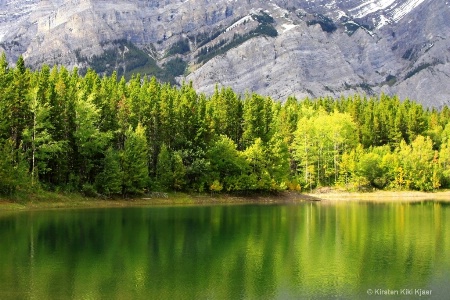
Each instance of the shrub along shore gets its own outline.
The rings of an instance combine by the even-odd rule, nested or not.
[[[450,187],[450,110],[446,105],[441,109],[428,109],[408,99],[401,101],[395,96],[380,95],[376,97],[357,95],[339,98],[297,99],[290,97],[281,102],[253,93],[239,95],[229,88],[217,88],[211,96],[197,93],[190,83],[178,87],[165,84],[138,74],[128,81],[115,75],[102,77],[91,70],[81,77],[76,69],[70,72],[63,67],[44,68],[34,71],[27,69],[21,57],[14,68],[9,67],[4,54],[0,59],[0,194],[10,199],[41,192],[80,193],[86,197],[109,198],[138,198],[155,191],[180,192],[192,195],[199,193],[253,194],[288,191],[310,191],[322,186],[332,186],[350,191],[369,190],[405,190],[436,191]]]

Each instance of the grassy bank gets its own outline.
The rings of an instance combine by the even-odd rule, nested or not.
[[[77,193],[69,193],[41,192],[34,194],[24,195],[14,198],[10,198],[0,197],[0,211],[11,211],[68,208],[97,208],[118,207],[151,206],[194,205],[237,204],[265,204],[288,203],[297,203],[307,201],[357,201],[380,202],[390,202],[394,201],[411,202],[430,200],[442,201],[446,201],[450,202],[450,191],[442,191],[433,193],[413,191],[395,191],[351,192],[341,191],[327,188],[329,189],[321,189],[305,194],[293,192],[284,192],[276,194],[260,194],[245,196],[238,196],[226,194],[198,194],[176,193],[155,193],[129,198],[121,198],[107,199],[87,197]]]
[[[128,198],[121,198],[107,199],[87,197],[77,193],[68,193],[40,192],[35,194],[25,195],[12,199],[0,197],[0,211],[49,209],[70,208],[96,208],[117,207],[179,205],[203,205],[226,204],[264,204],[287,203],[293,203],[305,201],[315,201],[319,199],[307,195],[293,192],[284,192],[276,194],[255,194],[247,196],[238,196],[226,194],[198,194],[176,193],[154,193]]]

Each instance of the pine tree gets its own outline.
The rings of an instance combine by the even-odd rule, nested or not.
[[[182,190],[184,187],[186,183],[186,178],[185,180],[186,173],[186,169],[183,163],[183,160],[181,154],[177,151],[175,152],[174,152],[172,157],[173,161],[173,188],[176,190]]]
[[[134,131],[130,125],[125,134],[125,144],[124,146],[122,164],[123,178],[122,182],[123,188],[122,190],[123,194],[143,193],[148,184],[147,148],[147,141],[145,135],[145,128],[139,124]]]
[[[0,58],[0,140],[5,140],[9,138],[11,133],[10,130],[10,116],[9,118],[10,110],[10,87],[12,78],[11,73],[8,67],[8,62],[7,62],[5,53],[3,52]]]
[[[8,113],[6,117],[8,121],[11,132],[11,137],[14,142],[15,149],[18,149],[22,141],[23,130],[30,126],[31,120],[31,116],[29,104],[29,98],[30,76],[29,72],[25,67],[24,61],[22,56],[20,56],[16,63],[16,67],[13,72],[12,83],[11,81],[10,90],[6,90],[10,97],[6,100]]]
[[[148,81],[146,76],[144,82],[142,85],[140,94],[141,104],[140,110],[141,114],[140,122],[146,129],[146,135],[149,149],[148,153],[149,167],[149,172],[150,176],[154,176],[156,172],[157,155],[161,144],[161,136],[160,101],[160,92],[161,86],[157,81],[155,77],[153,77]]]
[[[209,100],[208,105],[208,117],[210,124],[211,131],[216,135],[225,135],[231,138],[238,147],[242,137],[242,103],[234,92],[229,88],[223,88],[219,91],[217,85],[214,93]]]
[[[63,150],[63,143],[53,140],[50,131],[53,128],[50,120],[50,107],[41,93],[41,88],[35,87],[30,105],[30,110],[32,114],[32,125],[24,131],[24,141],[29,142],[31,145],[30,153],[31,152],[31,168],[32,186],[34,186],[39,180],[40,175],[45,176],[50,170],[48,163],[49,159],[54,156],[61,153]]]
[[[163,144],[157,159],[156,175],[157,181],[159,185],[162,190],[168,190],[172,187],[173,183],[172,159],[168,147],[164,144]]]
[[[103,171],[97,175],[95,182],[95,186],[98,191],[103,194],[108,196],[116,194],[120,194],[122,191],[122,181],[123,175],[122,171],[120,167],[120,158],[119,153],[111,148],[108,148],[106,151],[105,156],[103,160]]]
[[[269,98],[265,98],[256,94],[252,94],[251,96],[247,95],[246,99],[244,100],[243,119],[243,133],[242,137],[243,141],[243,145],[246,147],[251,145],[255,140],[259,138],[265,143],[269,141],[270,137],[270,126],[272,118],[272,100]]]
[[[287,184],[290,174],[290,167],[289,152],[287,143],[278,135],[274,135],[269,142],[267,152],[267,157],[269,173],[271,177],[271,190],[281,190],[287,188]]]
[[[99,132],[99,123],[100,115],[99,111],[93,102],[95,95],[86,95],[84,90],[81,90],[78,95],[75,105],[75,118],[76,130],[73,134],[77,151],[79,155],[78,160],[80,162],[78,165],[78,174],[82,183],[88,182],[93,183],[95,176],[91,174],[93,170],[99,163],[97,158],[103,153],[112,137],[110,133]]]
[[[175,146],[175,142],[176,132],[179,128],[179,124],[177,122],[175,114],[175,104],[176,92],[168,85],[166,84],[162,86],[160,100],[159,111],[159,115],[160,127],[159,134],[161,143],[164,143],[169,150],[173,150]]]
[[[0,194],[12,196],[13,195],[20,191],[25,192],[30,192],[30,180],[28,172],[28,166],[21,149],[15,149],[15,142],[13,139],[9,139],[4,142],[0,142]]]

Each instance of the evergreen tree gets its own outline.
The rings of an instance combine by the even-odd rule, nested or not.
[[[269,143],[267,153],[267,157],[269,173],[271,177],[271,190],[282,190],[287,188],[287,182],[289,181],[290,173],[290,166],[289,151],[287,143],[278,135],[274,135],[271,139]]]
[[[237,146],[241,142],[242,134],[242,103],[234,92],[229,88],[223,88],[219,91],[217,85],[214,93],[211,97],[208,103],[208,116],[210,123],[211,131],[217,135],[225,135],[231,138]]]
[[[139,123],[135,130],[130,126],[125,135],[125,143],[123,152],[122,165],[123,178],[122,181],[122,190],[123,194],[127,194],[142,193],[148,185],[147,147],[147,141],[145,135],[145,129]]]
[[[8,67],[8,62],[7,62],[5,53],[3,52],[0,58],[0,140],[5,140],[10,138],[11,134],[10,128],[11,124],[10,115],[10,101],[11,103],[10,94],[11,84],[12,78],[11,73]]]
[[[98,159],[105,150],[111,138],[109,133],[100,132],[99,127],[99,120],[100,118],[99,111],[93,102],[95,95],[85,95],[84,91],[80,91],[78,98],[75,104],[75,109],[76,119],[75,117],[76,130],[73,134],[77,151],[79,155],[78,174],[82,183],[86,182],[93,183],[95,176],[92,172],[99,164],[99,159]]]
[[[172,159],[168,147],[164,144],[163,144],[160,152],[157,159],[156,176],[157,181],[161,189],[168,190],[172,187],[173,183]]]
[[[177,151],[173,153],[173,188],[176,190],[182,190],[184,187],[186,183],[185,177],[186,175],[186,169],[183,163],[182,157],[180,153]]]
[[[30,76],[29,72],[25,67],[24,61],[22,56],[20,56],[16,63],[16,67],[13,71],[11,85],[7,91],[8,96],[5,100],[6,104],[6,112],[7,110],[6,119],[11,132],[11,137],[14,142],[15,149],[18,149],[21,142],[22,144],[23,132],[30,124],[31,120],[31,116],[29,104],[29,98]]]
[[[241,175],[248,172],[248,165],[244,158],[239,152],[235,143],[232,139],[224,135],[220,135],[212,144],[207,153],[207,157],[210,163],[209,180],[209,186],[213,185],[218,186],[219,183],[225,191],[241,190],[242,188],[239,183]]]
[[[242,137],[244,146],[250,146],[256,139],[260,138],[262,142],[268,142],[270,138],[270,127],[272,116],[272,100],[269,98],[265,98],[256,94],[252,94],[251,96],[247,95],[244,101],[243,112],[243,133]]]
[[[28,166],[20,149],[15,149],[15,140],[10,139],[0,144],[0,194],[11,196],[20,191],[28,193],[30,180],[28,173]]]
[[[62,152],[63,150],[63,146],[62,142],[54,141],[51,136],[50,131],[53,128],[50,119],[50,108],[48,102],[47,104],[40,94],[40,88],[36,87],[30,105],[30,110],[32,114],[32,122],[31,127],[26,129],[24,132],[24,141],[29,142],[31,145],[30,153],[31,151],[31,167],[32,187],[39,181],[40,176],[44,176],[51,170],[48,164],[50,158]]]
[[[120,167],[120,158],[119,153],[111,148],[108,148],[106,151],[105,156],[103,160],[103,170],[97,176],[95,182],[95,186],[98,191],[103,194],[108,196],[116,194],[120,194],[122,191],[122,179],[124,176]]]

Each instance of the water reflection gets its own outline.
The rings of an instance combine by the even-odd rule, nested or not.
[[[126,208],[122,209],[74,210],[20,213],[0,218],[0,298],[16,299],[31,298],[106,298],[116,299],[131,298],[184,299],[188,298],[247,299],[317,297],[367,297],[367,289],[391,289],[412,288],[433,289],[433,296],[437,297],[449,294],[450,240],[450,206],[444,203],[425,202],[417,204],[397,203],[380,204],[362,203],[341,203],[333,204],[307,203],[299,205]]]

